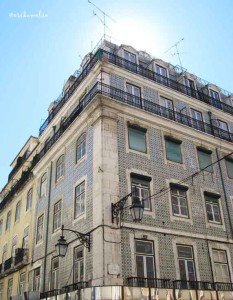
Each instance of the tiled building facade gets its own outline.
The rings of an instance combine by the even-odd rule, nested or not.
[[[11,242],[4,227],[10,205],[16,206],[19,195],[24,199],[29,185],[33,185],[33,220],[29,227],[32,237],[30,248],[31,258],[26,262],[27,277],[24,289],[26,299],[46,298],[53,299],[156,299],[202,299],[232,299],[233,295],[233,156],[232,152],[233,138],[233,96],[216,86],[203,81],[188,72],[126,45],[117,46],[105,40],[95,54],[87,54],[83,61],[81,73],[70,76],[58,101],[50,105],[48,118],[42,126],[30,160],[18,162],[17,174],[10,178],[2,193],[0,216],[3,225],[0,239]],[[0,300],[19,295],[19,279],[13,279],[14,290],[8,282],[18,270],[12,265],[9,273],[2,269],[0,280]],[[62,258],[57,256],[55,245],[60,237],[62,223],[66,229],[90,234],[90,252],[80,241],[74,233],[64,231],[64,235],[69,244],[66,256]],[[136,198],[145,206],[142,222],[134,223],[128,209]],[[112,204],[127,196],[124,208],[112,222]],[[14,178],[18,178],[18,185],[14,189],[10,188]],[[4,246],[1,241],[0,254],[5,262]],[[23,178],[26,165],[29,176]]]

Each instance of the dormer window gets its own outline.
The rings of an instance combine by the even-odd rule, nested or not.
[[[166,77],[167,77],[167,72],[166,68],[163,67],[159,65],[156,65],[156,73],[158,73],[158,74],[163,76]]]
[[[124,59],[125,59],[133,63],[136,63],[136,55],[132,53],[125,50],[124,51]]]
[[[213,90],[209,89],[209,95],[211,98],[211,102],[213,106],[217,108],[222,109],[221,105],[220,101],[221,103],[221,101],[219,93]]]
[[[165,85],[168,85],[167,74],[167,69],[161,66],[156,64],[155,68],[156,70],[156,75],[157,73],[156,80],[157,82]]]
[[[195,84],[193,80],[186,78],[184,78],[184,82],[186,87],[187,94],[190,96],[195,96]]]

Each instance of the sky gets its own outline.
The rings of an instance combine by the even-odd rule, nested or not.
[[[1,92],[0,101],[1,124],[0,131],[0,191],[6,183],[8,175],[11,170],[10,164],[31,135],[38,137],[39,128],[48,115],[47,111],[49,104],[57,98],[61,92],[65,80],[79,68],[82,58],[93,49],[103,35],[103,14],[86,0],[0,0],[0,88]],[[167,52],[169,48],[179,41],[184,38],[178,45],[182,66],[192,73],[233,93],[233,0],[197,0],[193,1],[181,0],[92,0],[94,4],[107,14],[106,19],[106,32],[116,44],[129,44],[137,49],[146,51],[152,55],[170,62],[175,65],[180,64],[174,48]]]

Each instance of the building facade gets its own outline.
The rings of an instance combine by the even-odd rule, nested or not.
[[[29,248],[30,258],[23,268],[27,268],[26,282],[23,288],[25,299],[150,299],[233,299],[233,153],[233,98],[231,94],[210,83],[205,82],[184,70],[126,45],[118,46],[104,40],[95,53],[87,54],[82,63],[81,71],[69,77],[64,87],[62,96],[50,105],[48,117],[40,129],[39,136],[29,157],[9,180],[2,192],[0,218],[2,222],[0,255],[4,266],[7,257],[14,257],[11,250],[15,242],[11,239],[17,234],[22,237],[27,224],[31,235]],[[17,210],[18,200],[26,201],[28,191],[33,188],[31,222],[25,216],[19,229],[15,226],[8,231],[8,212]],[[13,273],[1,272],[0,286],[3,299],[21,295],[20,278],[22,272],[12,266]],[[69,245],[65,258],[58,257],[55,247],[61,235],[62,224],[65,229],[63,233]],[[136,200],[144,206],[144,213],[141,222],[133,222],[129,209]],[[80,233],[90,237],[90,248],[81,237]],[[18,186],[11,188],[12,182],[16,177]],[[2,242],[7,241],[7,254]],[[27,173],[23,173],[25,162],[27,167]],[[14,282],[12,274],[18,274]]]

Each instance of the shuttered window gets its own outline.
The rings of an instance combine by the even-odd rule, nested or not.
[[[180,163],[182,163],[181,144],[181,142],[179,141],[168,139],[166,137],[165,141],[166,149],[166,156],[168,160],[174,161]]]
[[[200,149],[198,147],[197,152],[199,164],[200,170],[205,169],[205,171],[209,172],[213,172],[211,156],[211,151]],[[208,168],[205,167],[209,166],[208,167]]]
[[[138,127],[139,128],[129,126],[128,128],[129,144],[129,148],[131,149],[145,153],[147,152],[146,141],[146,130]]]

